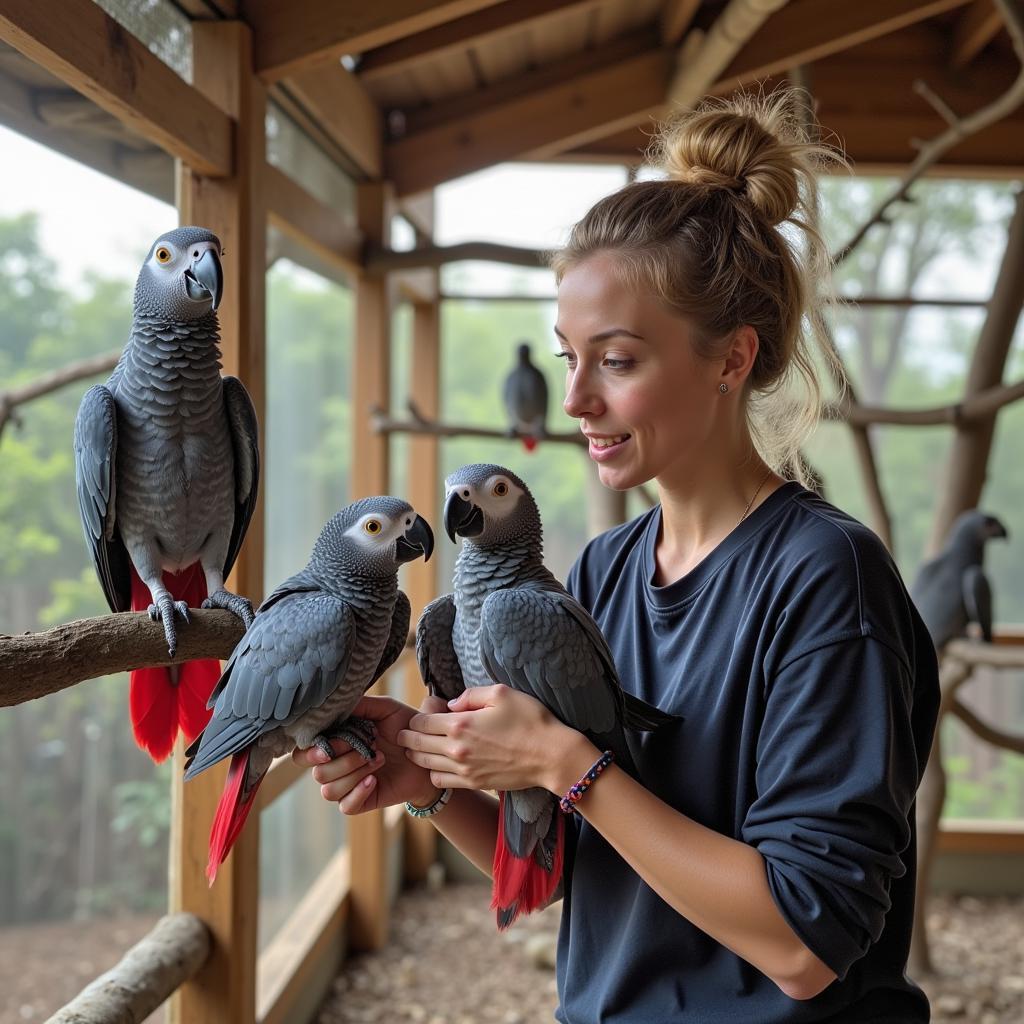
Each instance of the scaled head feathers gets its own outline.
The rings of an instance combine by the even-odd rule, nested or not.
[[[530,490],[520,478],[505,467],[493,464],[471,464],[456,470],[446,480],[446,497],[444,515],[445,528],[454,543],[456,534],[480,547],[495,547],[507,544],[541,544],[541,526],[539,512]]]

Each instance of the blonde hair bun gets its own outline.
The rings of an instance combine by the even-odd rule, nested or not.
[[[814,175],[827,148],[810,144],[800,118],[800,94],[794,89],[785,89],[764,99],[741,94],[729,100],[711,101],[681,115],[661,129],[649,155],[673,180],[708,189],[726,189],[746,199],[765,221],[774,226],[791,217],[801,203],[801,180]]]

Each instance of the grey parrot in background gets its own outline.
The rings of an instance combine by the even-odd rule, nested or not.
[[[636,775],[635,756],[625,729],[650,730],[676,719],[623,692],[610,651],[594,619],[564,588],[543,564],[541,515],[526,484],[509,470],[495,465],[469,465],[458,470],[446,479],[445,527],[450,539],[464,538],[454,572],[454,593],[437,598],[426,607],[416,628],[417,657],[423,678],[431,693],[450,701],[467,687],[501,683],[536,697],[564,723],[585,733],[600,749],[611,749],[619,766]],[[495,851],[492,902],[500,929],[508,927],[519,915],[547,904],[561,879],[564,825],[557,798],[542,788],[500,793],[499,832]]]
[[[182,227],[160,236],[151,247],[137,279],[131,336],[107,384],[91,386],[82,399],[75,425],[74,444],[78,503],[87,542],[107,602],[112,611],[147,610],[153,619],[162,621],[170,655],[176,653],[176,615],[187,623],[189,606],[228,608],[248,625],[254,620],[250,602],[225,590],[224,581],[234,564],[256,504],[259,474],[258,429],[253,404],[238,378],[221,376],[217,310],[222,293],[221,246],[216,236],[201,227]],[[220,673],[218,661],[194,661],[169,667],[137,670],[131,674],[130,709],[136,740],[157,762],[169,755],[180,727],[190,741],[208,722],[207,698]]]
[[[209,700],[214,715],[198,740],[187,750],[186,781],[228,756],[232,759],[227,781],[212,824],[207,874],[211,883],[244,825],[258,787],[275,757],[316,744],[333,758],[329,738],[343,738],[367,760],[373,760],[374,725],[349,715],[364,693],[397,659],[409,636],[410,602],[398,588],[397,573],[401,563],[432,554],[433,536],[429,525],[404,501],[387,495],[359,500],[337,513],[322,529],[305,568],[278,586],[262,603],[251,626],[233,652]]]
[[[992,600],[991,589],[983,568],[984,549],[987,541],[994,538],[1008,538],[1007,530],[999,519],[975,509],[961,513],[952,526],[942,551],[922,566],[911,589],[911,596],[921,614],[936,647],[939,651],[951,639],[965,635],[968,623],[977,623],[984,639],[990,643],[992,636]]]
[[[503,396],[511,431],[518,432],[527,450],[531,452],[545,435],[548,403],[548,388],[545,376],[531,361],[531,350],[529,344],[521,343],[517,350],[517,365],[506,377],[503,387]]]

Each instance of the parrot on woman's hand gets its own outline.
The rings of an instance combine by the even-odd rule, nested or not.
[[[411,603],[398,588],[397,574],[400,564],[432,554],[433,536],[429,525],[404,501],[387,495],[359,500],[337,513],[322,529],[305,568],[278,586],[258,608],[255,620],[233,652],[209,701],[214,715],[198,740],[187,750],[186,781],[230,755],[231,767],[212,827],[207,875],[211,883],[244,825],[258,787],[275,757],[315,744],[331,758],[335,756],[328,740],[342,737],[368,761],[373,760],[374,724],[349,715],[364,693],[397,659],[408,639]]]
[[[224,581],[234,564],[256,504],[259,474],[258,427],[252,401],[238,378],[221,376],[217,310],[222,291],[221,246],[216,236],[200,227],[181,227],[155,240],[137,278],[130,338],[107,384],[91,386],[82,399],[75,425],[74,445],[78,502],[87,542],[107,602],[113,612],[147,610],[152,620],[161,620],[171,657],[177,646],[176,615],[188,623],[188,606],[225,608],[250,625],[254,617],[249,601],[224,589]],[[220,672],[218,661],[204,660],[131,672],[130,711],[136,741],[158,762],[170,754],[179,728],[190,742],[210,720],[206,702]]]
[[[445,528],[450,538],[464,538],[454,572],[454,592],[434,600],[425,609],[416,628],[417,657],[423,678],[431,693],[450,701],[468,686],[501,683],[538,698],[563,723],[586,734],[599,749],[611,749],[619,766],[636,775],[635,759],[626,729],[649,731],[677,719],[622,691],[610,650],[593,618],[564,588],[542,563],[542,519],[527,485],[510,471],[497,465],[469,465],[458,470],[446,480]],[[494,855],[492,903],[500,929],[507,928],[518,916],[548,904],[561,878],[565,828],[556,797],[543,788],[499,793],[498,836]]]

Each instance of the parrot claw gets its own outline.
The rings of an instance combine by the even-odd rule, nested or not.
[[[167,642],[169,656],[174,657],[176,650],[176,630],[173,617],[177,614],[187,623],[191,622],[186,601],[176,601],[168,594],[164,594],[159,598],[157,603],[148,605],[147,613],[152,621],[162,621]]]
[[[374,746],[377,736],[376,726],[371,720],[351,717],[332,726],[315,737],[314,744],[332,759],[336,757],[329,743],[329,739],[343,739],[367,761],[372,761],[374,756]]]
[[[241,619],[247,630],[254,622],[254,613],[251,602],[247,599],[221,588],[205,599],[200,606],[205,609],[214,608],[221,608],[231,612]]]

